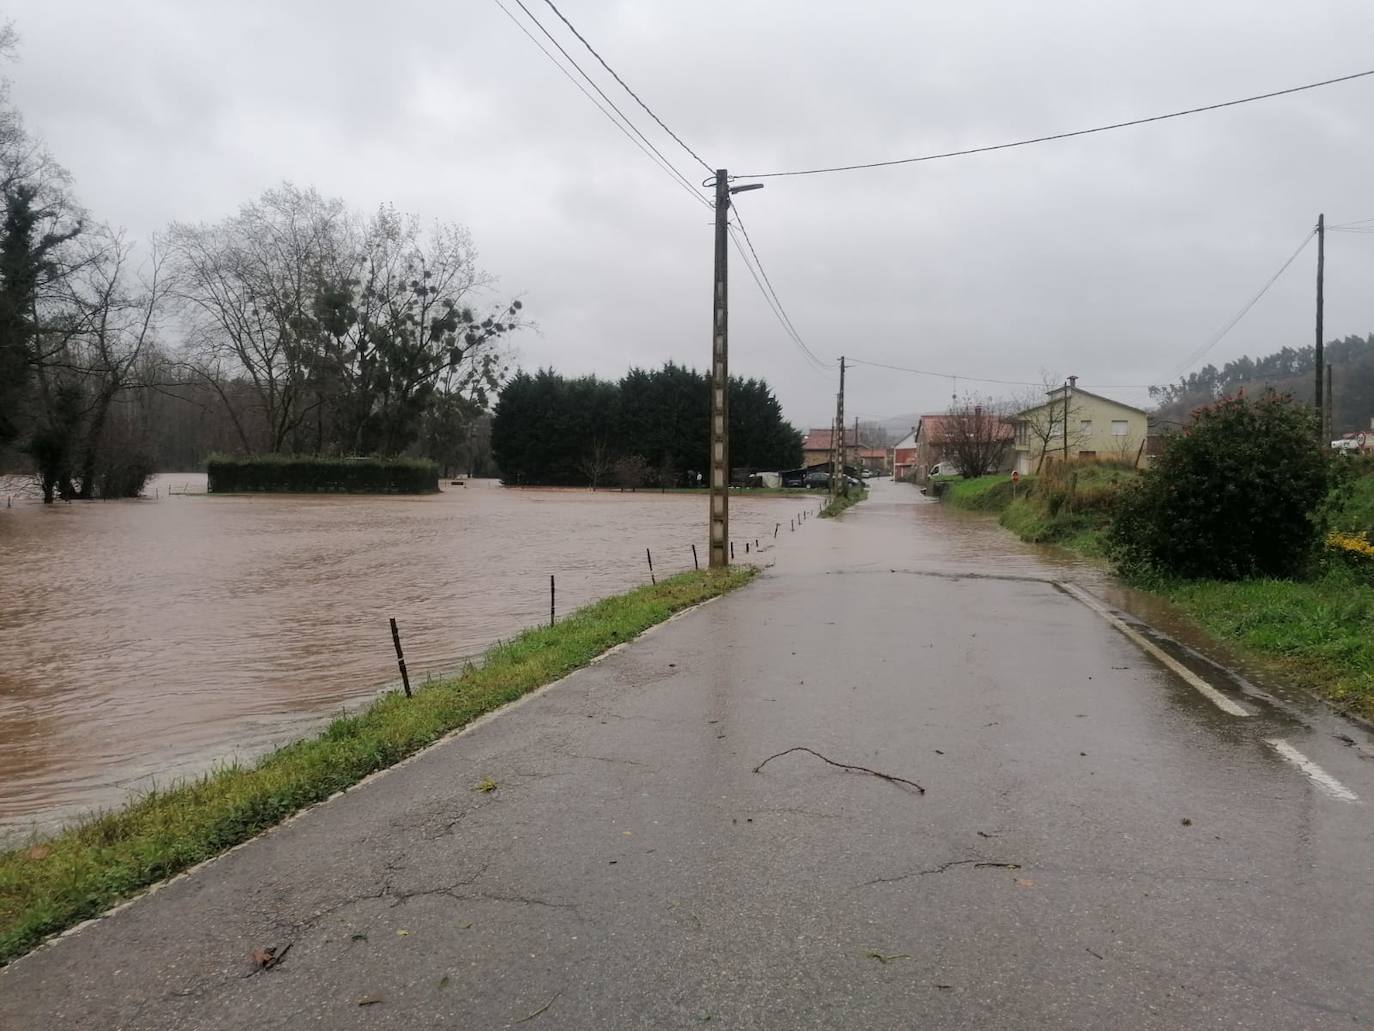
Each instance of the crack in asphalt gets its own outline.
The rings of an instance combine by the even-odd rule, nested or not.
[[[963,859],[949,861],[935,867],[913,871],[893,877],[876,878],[853,886],[857,888],[878,884],[893,883],[931,874],[938,874],[959,866],[971,866],[975,869],[984,868],[997,868],[1017,870],[1022,868],[1022,864],[1013,862],[991,861],[976,859]]]

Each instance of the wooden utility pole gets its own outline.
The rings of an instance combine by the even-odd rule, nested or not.
[[[1315,409],[1318,416],[1318,424],[1320,433],[1324,412],[1323,389],[1324,363],[1323,325],[1324,301],[1324,213],[1319,215],[1316,232],[1318,241],[1316,295],[1315,346],[1314,358],[1315,380]],[[1323,447],[1328,446],[1329,442],[1324,436],[1320,442]]]
[[[837,456],[837,462],[832,465],[831,488],[832,496],[847,492],[842,489],[844,478],[844,430],[845,426],[844,409],[845,357],[840,357],[840,370],[839,391],[837,395],[837,412],[835,422],[835,436],[832,440]]]
[[[716,172],[712,366],[711,371],[710,454],[709,569],[726,568],[729,564],[728,488],[729,484],[728,361],[727,235],[730,194],[727,171],[722,169]]]

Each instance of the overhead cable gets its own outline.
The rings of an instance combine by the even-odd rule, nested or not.
[[[1270,278],[1255,296],[1248,301],[1231,319],[1207,340],[1174,374],[1171,380],[1179,377],[1199,361],[1227,335],[1259,301],[1298,257],[1316,234],[1315,228],[1308,230],[1298,247]]]
[[[742,174],[731,178],[759,179],[764,178],[798,176],[851,171],[917,163],[1021,147],[1093,134],[1206,112],[1302,92],[1374,75],[1373,69],[1322,81],[1208,105],[1085,129],[978,147],[906,158],[805,169]]]
[[[563,66],[548,48],[543,45],[513,14],[500,0],[493,0],[502,11],[545,55],[556,68],[628,139],[661,169],[668,173],[675,183],[688,192],[689,196],[710,209],[712,204],[694,188],[683,182],[683,178],[661,159],[657,157],[642,143],[599,101]]]
[[[749,259],[749,255],[740,242],[739,236],[733,231],[734,227],[729,226],[729,235],[731,240],[769,308],[789,339],[800,348],[811,361],[806,367],[820,375],[828,376],[828,371],[825,365],[821,362],[807,349],[802,341],[790,331],[785,314],[781,312]]]
[[[544,0],[565,25],[597,60],[608,73],[616,80],[644,111],[690,155],[696,160],[709,172],[714,172],[713,168],[693,150],[651,109],[647,105],[609,65],[551,0]]]
[[[731,203],[735,215],[736,223],[746,242],[765,284],[775,303],[784,327],[805,354],[823,370],[828,367],[812,352],[794,326],[768,276],[765,268],[755,249],[744,223],[737,203]]]
[[[516,4],[592,88],[616,113],[643,143],[653,151],[682,183],[695,192],[696,188],[691,182],[638,128],[632,121],[585,71],[531,11],[522,0],[515,0]]]

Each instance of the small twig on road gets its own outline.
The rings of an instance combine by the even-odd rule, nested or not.
[[[833,766],[847,770],[865,773],[896,784],[904,784],[916,789],[920,794],[924,795],[925,789],[915,782],[902,777],[878,771],[862,766],[838,762],[825,756],[806,746],[795,746],[770,756],[759,764],[753,769],[754,774],[760,773],[763,767],[772,760],[794,752],[805,752]]]
[[[895,960],[912,958],[911,954],[901,954],[885,955],[876,950],[870,950],[866,952],[866,958],[871,958],[876,960],[885,965]]]
[[[558,992],[546,1002],[543,1006],[524,1017],[514,1021],[513,1024],[521,1024],[532,1020],[539,1016],[549,1009],[553,1003],[562,993]]]

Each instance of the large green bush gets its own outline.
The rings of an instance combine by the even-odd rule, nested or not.
[[[207,461],[208,491],[214,493],[276,492],[294,493],[432,493],[438,491],[438,468],[432,461],[407,458],[325,458],[306,456],[267,455],[244,458],[213,456]]]
[[[1153,467],[1121,493],[1109,528],[1108,551],[1125,571],[1178,577],[1235,580],[1251,577],[1290,577],[1306,571],[1324,535],[1326,500],[1339,474],[1330,453],[1318,445],[1315,413],[1286,396],[1269,394],[1257,400],[1242,397],[1226,398],[1197,412],[1188,430],[1173,437]]]

